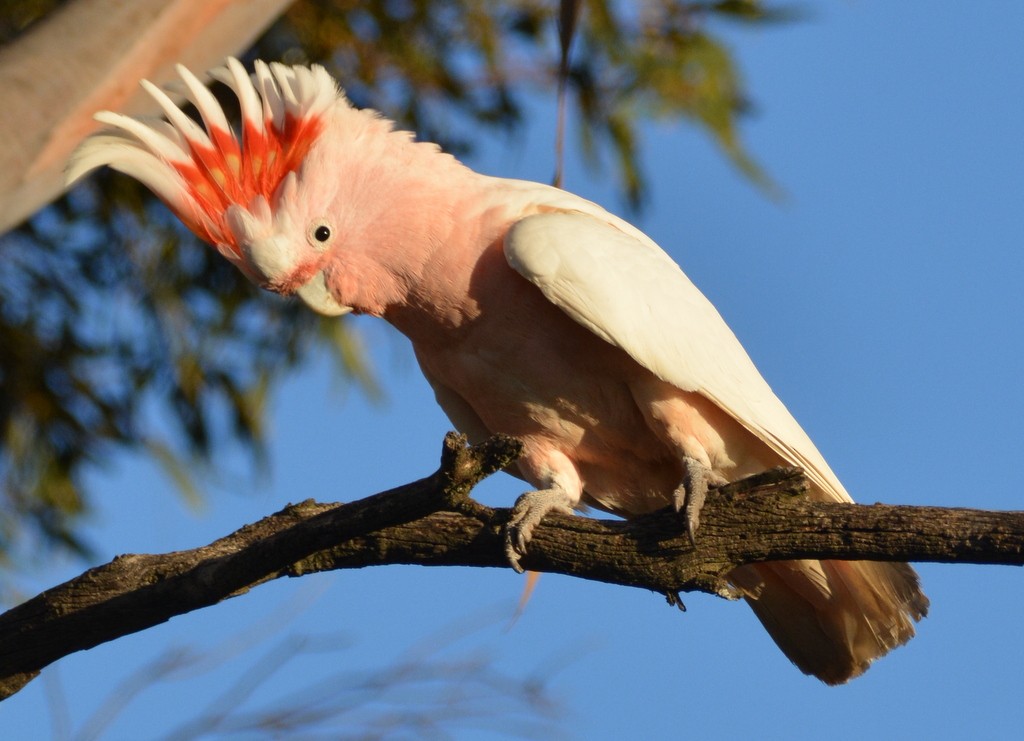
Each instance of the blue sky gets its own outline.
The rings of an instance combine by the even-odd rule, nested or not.
[[[748,148],[788,194],[782,203],[771,202],[741,178],[702,135],[676,122],[645,126],[643,148],[652,187],[651,207],[634,220],[673,255],[724,315],[773,387],[815,441],[854,497],[862,501],[1024,509],[1017,468],[1023,447],[1024,303],[1024,5],[1016,2],[862,2],[820,3],[805,21],[758,31],[734,30],[728,34],[759,111],[742,129]],[[0,708],[0,727],[9,738],[50,738],[52,723],[77,731],[134,671],[169,647],[186,647],[219,660],[216,670],[145,688],[107,729],[107,739],[158,739],[237,683],[282,636],[330,636],[333,651],[296,657],[247,702],[254,709],[312,683],[327,686],[427,647],[448,660],[484,657],[513,677],[540,677],[560,709],[565,738],[676,737],[729,738],[1010,737],[1024,725],[1020,693],[1024,580],[1019,569],[925,564],[918,567],[933,607],[915,639],[846,687],[828,688],[791,667],[744,605],[691,594],[683,615],[655,594],[546,575],[523,617],[508,627],[523,580],[508,570],[381,568],[329,574],[263,586],[246,596],[60,662]],[[89,529],[105,560],[119,553],[194,548],[299,498],[353,499],[432,472],[447,425],[402,338],[380,322],[357,321],[388,398],[377,405],[335,379],[329,361],[315,363],[288,381],[272,401],[272,469],[252,493],[235,460],[201,512],[186,508],[168,481],[144,461],[121,457],[94,479],[103,505]],[[546,181],[551,174],[551,106],[539,103],[524,138],[489,145],[469,164],[492,174]],[[570,159],[566,187],[621,212],[611,183]],[[522,725],[485,722],[448,726],[457,738],[497,738]],[[503,475],[485,483],[478,495],[490,504],[510,504],[521,483]],[[79,565],[64,563],[41,572],[30,587],[43,588],[78,573]],[[221,645],[256,642],[257,646],[220,662]]]

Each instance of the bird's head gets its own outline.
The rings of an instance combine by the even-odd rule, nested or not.
[[[321,137],[338,107],[350,108],[332,77],[321,67],[295,67],[257,62],[251,79],[237,59],[229,59],[225,66],[211,71],[211,77],[228,85],[238,97],[242,116],[241,136],[234,134],[216,98],[189,70],[179,66],[185,94],[201,114],[203,127],[190,118],[159,88],[145,80],[142,84],[166,114],[168,121],[139,119],[104,111],[95,117],[111,128],[88,138],[73,155],[66,174],[69,184],[104,164],[139,180],[160,197],[195,234],[211,244],[256,284],[280,294],[295,294],[316,311],[333,316],[351,311],[328,292],[323,271],[338,230],[329,208],[335,197],[329,177],[324,177],[325,158],[317,152]]]

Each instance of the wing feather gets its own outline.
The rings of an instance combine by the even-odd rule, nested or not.
[[[658,377],[682,389],[701,393],[738,421],[790,464],[802,467],[823,492],[838,501],[852,500],[804,431],[767,384],[719,313],[667,254],[640,231],[583,200],[584,211],[560,210],[528,216],[516,222],[506,236],[504,250],[510,266],[538,287],[548,299],[584,327],[623,350]]]

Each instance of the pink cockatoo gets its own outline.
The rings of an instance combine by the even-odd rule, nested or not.
[[[104,164],[138,179],[155,192],[196,234],[213,245],[255,284],[284,295],[296,295],[321,314],[364,313],[384,318],[409,338],[440,405],[458,428],[477,440],[497,432],[517,436],[525,445],[514,472],[534,488],[516,501],[505,547],[516,569],[535,527],[547,513],[587,505],[628,517],[684,502],[691,536],[707,486],[780,465],[802,466],[813,483],[813,496],[824,501],[852,501],[815,446],[765,382],[723,319],[666,253],[639,230],[587,200],[547,185],[478,175],[430,143],[420,143],[375,112],[353,108],[325,69],[257,63],[252,77],[232,58],[210,75],[234,89],[242,112],[241,137],[235,135],[210,91],[184,67],[178,70],[205,127],[186,117],[161,90],[143,82],[170,122],[147,122],[107,112],[96,116],[112,130],[86,140],[70,163],[70,181]],[[829,683],[841,683],[863,672],[872,660],[907,641],[929,604],[907,564],[804,560],[753,564],[735,569],[729,577],[781,648],[800,669]]]

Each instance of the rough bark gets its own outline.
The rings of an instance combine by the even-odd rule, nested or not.
[[[470,448],[462,437],[452,433],[445,438],[440,470],[425,479],[351,503],[323,504],[310,500],[295,504],[199,549],[161,554],[124,555],[53,588],[0,615],[0,700],[14,694],[53,661],[242,593],[270,579],[332,569],[394,564],[506,567],[501,531],[509,510],[487,508],[468,498],[475,483],[509,464],[519,452],[518,441],[500,436]],[[678,604],[678,592],[701,591],[728,597],[732,594],[726,576],[735,566],[758,561],[803,558],[1024,564],[1024,512],[996,512],[971,509],[811,502],[803,496],[809,483],[798,469],[777,469],[724,486],[710,497],[702,513],[696,548],[690,545],[677,514],[668,510],[625,522],[550,515],[535,533],[523,565],[530,570],[563,574],[656,591]]]

